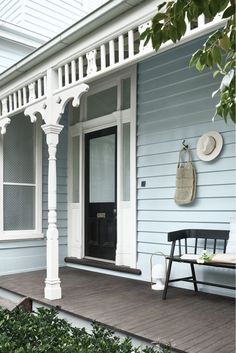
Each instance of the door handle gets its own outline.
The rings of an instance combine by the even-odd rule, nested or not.
[[[117,209],[113,209],[113,213],[116,214],[117,213]]]
[[[98,213],[97,212],[96,217],[102,219],[100,218],[105,219],[106,217],[106,213]]]

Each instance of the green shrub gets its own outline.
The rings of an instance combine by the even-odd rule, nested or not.
[[[170,353],[169,348],[161,349],[150,347],[142,348],[134,348],[130,338],[121,339],[110,330],[98,325],[94,323],[91,335],[83,327],[82,329],[71,326],[66,320],[59,318],[55,309],[51,309],[39,308],[37,312],[32,314],[27,313],[21,310],[15,310],[11,311],[0,309],[0,353]]]

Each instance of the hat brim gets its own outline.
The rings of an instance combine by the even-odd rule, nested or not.
[[[200,139],[198,140],[197,147],[197,154],[199,158],[200,159],[204,161],[210,161],[215,159],[220,153],[222,149],[223,145],[223,139],[221,135],[218,132],[214,131],[213,132],[209,132],[203,135],[205,135],[210,136],[214,138],[216,143],[216,145],[214,149],[211,153],[207,155],[203,153],[201,146]]]

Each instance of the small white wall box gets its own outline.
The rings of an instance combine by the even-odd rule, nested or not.
[[[155,252],[157,253],[153,253],[150,258],[150,263],[151,283],[151,288],[154,290],[162,290],[164,289],[166,274],[167,270],[167,266],[166,255],[161,252]],[[160,260],[160,263],[153,264],[153,258],[157,257],[158,256],[164,258]]]

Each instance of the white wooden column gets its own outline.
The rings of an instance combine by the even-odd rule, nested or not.
[[[45,298],[50,300],[61,299],[61,289],[59,275],[59,243],[58,239],[57,218],[57,214],[56,210],[57,206],[57,186],[56,163],[56,158],[57,146],[59,139],[59,135],[63,127],[62,125],[56,124],[46,124],[42,126],[42,128],[46,135],[46,139],[48,147],[49,160],[48,167],[48,218],[47,241],[47,272],[45,282]]]

